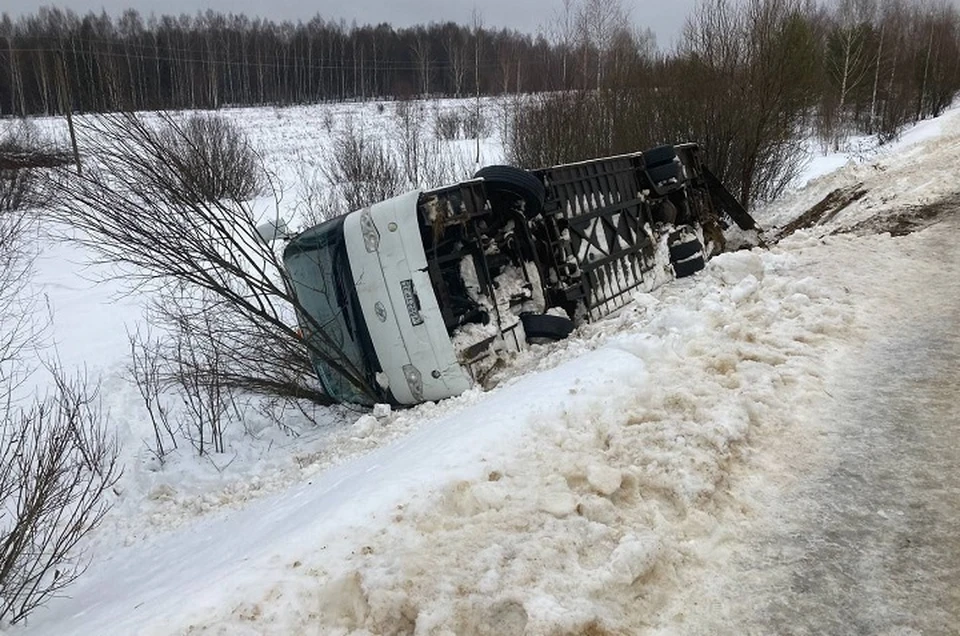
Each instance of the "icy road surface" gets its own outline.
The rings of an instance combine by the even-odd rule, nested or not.
[[[913,249],[923,260],[891,279],[891,289],[873,323],[874,334],[865,347],[838,369],[824,413],[819,452],[806,463],[792,456],[791,440],[781,440],[775,450],[798,481],[788,486],[766,491],[748,482],[734,494],[757,505],[759,518],[741,517],[740,531],[718,558],[690,578],[703,577],[691,592],[678,597],[663,633],[838,634],[960,634],[960,394],[960,246],[957,241],[960,221],[956,216],[922,235]]]

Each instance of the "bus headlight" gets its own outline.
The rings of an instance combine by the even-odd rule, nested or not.
[[[371,252],[376,252],[378,248],[380,240],[380,235],[373,221],[369,208],[362,210],[360,217],[360,227],[366,251]]]
[[[402,371],[407,382],[409,388],[414,399],[419,402],[423,402],[423,385],[421,373],[416,367],[411,364],[407,364],[402,367]]]

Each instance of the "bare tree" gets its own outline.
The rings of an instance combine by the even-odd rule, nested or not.
[[[467,66],[467,58],[468,44],[463,32],[459,29],[455,30],[451,29],[446,34],[443,41],[443,46],[449,60],[450,75],[452,80],[454,96],[461,97],[463,92]]]
[[[871,66],[867,44],[867,36],[873,7],[870,0],[841,0],[836,13],[837,23],[830,36],[828,56],[829,69],[832,77],[838,86],[838,111],[842,117],[851,92],[858,88],[867,75]]]
[[[568,72],[568,59],[572,50],[576,35],[576,20],[577,10],[575,0],[561,0],[561,7],[555,13],[550,27],[554,41],[560,50],[561,62],[561,89],[569,89]]]
[[[52,396],[38,401],[29,410],[16,409],[8,400],[0,414],[0,592],[0,621],[20,622],[32,611],[76,580],[88,566],[81,542],[98,525],[109,508],[108,495],[120,474],[116,443],[108,436],[95,389],[91,390],[83,378],[68,380],[54,368],[55,390]]]
[[[430,43],[425,33],[418,32],[414,43],[411,48],[416,61],[417,71],[420,83],[420,95],[426,97],[430,91],[432,68],[433,63],[431,57]]]
[[[877,128],[878,108],[878,93],[880,86],[880,82],[881,68],[885,52],[884,47],[887,34],[888,21],[885,10],[879,17],[879,30],[876,53],[874,57],[874,68],[868,125],[871,133],[876,132]]]
[[[96,151],[101,169],[61,182],[52,210],[54,218],[77,229],[77,240],[99,256],[98,262],[126,265],[122,272],[131,283],[169,289],[184,300],[194,298],[205,304],[192,306],[195,311],[214,311],[230,334],[217,330],[213,337],[224,338],[232,352],[225,384],[244,391],[312,400],[322,405],[333,402],[313,381],[311,357],[320,360],[366,395],[376,398],[370,379],[341,351],[336,340],[299,303],[276,251],[259,236],[254,208],[234,197],[209,201],[195,179],[183,179],[184,162],[175,144],[168,143],[168,134],[130,113],[105,116],[88,124],[86,146]],[[314,338],[301,340],[297,318],[306,321]],[[183,133],[173,116],[160,115],[162,125]]]
[[[474,100],[474,111],[477,122],[482,117],[480,95],[481,97],[481,60],[483,52],[483,45],[482,41],[483,31],[483,23],[481,14],[475,7],[472,12],[472,21],[474,41],[474,87],[475,91]],[[480,139],[478,135],[475,145],[475,164],[479,168],[480,160]]]
[[[619,0],[584,0],[578,15],[578,25],[585,42],[593,47],[596,51],[597,56],[596,65],[596,88],[600,88],[603,76],[604,63],[618,31],[624,28],[626,16]]]

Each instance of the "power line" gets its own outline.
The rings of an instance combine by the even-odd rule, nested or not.
[[[294,61],[299,62],[296,68],[304,70],[334,70],[417,71],[421,69],[421,64],[414,61],[395,61],[379,59],[370,60],[355,58],[352,62],[316,64],[303,57],[274,56],[275,62],[261,62],[249,60],[228,60],[217,58],[193,58],[145,54],[136,52],[88,51],[73,51],[74,55],[87,54],[96,57],[105,57],[151,61],[157,60],[185,64],[246,66],[261,68],[292,67]],[[63,49],[51,47],[33,47],[27,48],[14,47],[5,49],[7,52],[24,53],[69,53]],[[460,66],[464,69],[474,70],[477,65],[470,63],[459,65],[452,62],[430,61],[426,65],[431,69],[453,70]],[[501,68],[501,63],[485,63],[478,66],[482,69],[487,70]],[[545,66],[544,62],[524,60],[524,66]]]

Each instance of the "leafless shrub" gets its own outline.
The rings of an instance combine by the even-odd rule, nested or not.
[[[52,396],[38,401],[29,410],[15,409],[8,401],[0,417],[0,621],[20,622],[35,609],[81,576],[87,565],[81,542],[99,524],[109,507],[107,497],[120,472],[117,462],[117,446],[108,434],[95,389],[91,389],[83,378],[68,380],[55,370],[56,389]]]
[[[398,157],[405,183],[404,188],[432,188],[468,177],[472,168],[464,158],[453,151],[450,145],[443,142],[435,135],[430,134],[430,130],[426,105],[423,101],[407,100],[396,102],[394,114],[396,133],[392,141],[393,154]]]
[[[28,292],[29,276],[36,253],[35,241],[36,219],[24,210],[0,210],[0,401],[20,383],[15,378],[23,378],[30,369],[26,367],[27,351],[38,345],[43,328],[37,321],[37,296]]]
[[[186,435],[199,455],[225,452],[224,431],[230,420],[229,410],[236,411],[232,389],[227,380],[227,357],[218,340],[210,341],[209,334],[217,328],[213,324],[212,312],[207,311],[199,315],[191,315],[182,311],[178,310],[175,338],[171,344],[174,364],[173,377],[177,384],[177,392],[185,408],[180,423],[182,431],[190,431]]]
[[[161,290],[149,313],[151,332],[134,334],[130,337],[134,362],[130,369],[133,381],[138,386],[155,432],[150,449],[162,464],[169,452],[185,440],[201,456],[226,452],[225,433],[231,425],[242,421],[240,405],[243,393],[261,395],[254,403],[266,402],[284,405],[281,410],[300,410],[302,400],[312,401],[312,394],[299,389],[306,386],[314,393],[320,389],[300,342],[284,342],[266,333],[246,317],[204,290],[179,286],[169,286]],[[175,400],[181,407],[179,417],[171,417],[170,403]],[[282,429],[289,432],[289,427],[281,421],[275,422]]]
[[[323,171],[329,182],[337,188],[345,204],[344,212],[360,209],[374,203],[394,196],[402,192],[404,185],[401,170],[392,154],[379,140],[366,134],[363,130],[356,127],[352,120],[348,120],[346,126],[335,136]]]
[[[434,129],[436,137],[441,140],[454,140],[460,138],[463,123],[460,115],[457,111],[451,110],[443,111],[438,108],[435,112],[434,117]]]
[[[462,112],[461,121],[464,137],[468,139],[478,139],[484,137],[489,133],[490,129],[487,119],[482,109],[471,106],[464,106]]]
[[[101,169],[62,182],[51,210],[53,217],[80,230],[76,238],[97,255],[101,262],[126,265],[123,271],[132,284],[159,287],[190,306],[181,308],[191,317],[212,311],[210,339],[227,352],[226,362],[210,372],[224,373],[224,387],[265,395],[285,395],[329,405],[332,401],[303,370],[312,369],[311,357],[322,360],[365,395],[376,396],[369,379],[344,356],[322,324],[308,324],[314,336],[309,342],[300,339],[297,317],[311,322],[310,313],[301,307],[287,279],[278,254],[258,235],[256,218],[250,206],[226,199],[206,200],[196,196],[198,191],[165,167],[176,160],[177,149],[167,143],[168,137],[133,114],[116,114],[94,120],[85,131],[87,147],[95,149]]]
[[[315,224],[395,196],[408,189],[433,187],[458,180],[470,174],[472,166],[439,138],[444,135],[431,135],[424,104],[405,100],[395,105],[396,134],[392,137],[370,134],[350,120],[337,132],[320,165],[315,165],[310,158],[301,157],[298,162],[298,210],[306,223]],[[459,129],[460,114],[454,112],[448,120],[439,109],[434,112],[434,129],[448,125],[437,121],[448,122]]]
[[[223,393],[228,390],[252,393],[268,397],[329,403],[329,399],[320,399],[321,392],[303,340],[278,337],[271,328],[242,309],[225,302],[211,291],[185,286],[175,291],[170,287],[161,293],[151,312],[152,319],[167,335],[163,352],[167,372],[165,379],[168,385],[201,384]],[[191,350],[184,348],[188,340]]]
[[[128,375],[138,390],[151,423],[154,434],[151,451],[161,464],[165,462],[167,455],[178,447],[177,435],[167,403],[164,387],[165,370],[160,341],[154,338],[149,330],[142,331],[138,328],[135,332],[127,332],[131,355],[128,370]]]
[[[6,124],[0,138],[0,211],[20,210],[43,205],[47,197],[42,187],[41,170],[69,163],[71,159],[67,153],[57,147],[53,142],[42,135],[38,127],[29,120],[20,120]]]
[[[520,104],[516,104],[508,111],[514,119],[507,127],[506,147],[509,160],[516,165],[532,168],[580,160],[605,154],[607,149],[600,142],[603,132],[598,125],[606,119],[600,116],[601,104],[599,93],[590,91],[568,91],[534,96]]]
[[[0,210],[17,210],[33,206],[37,191],[38,179],[37,170],[32,168],[11,170],[0,170]]]
[[[334,117],[332,111],[329,109],[324,109],[322,117],[322,125],[324,129],[327,133],[332,133],[334,126]]]
[[[263,176],[256,154],[237,125],[223,117],[212,115],[192,115],[184,122],[176,122],[170,117],[165,115],[160,118],[164,125],[159,140],[169,146],[171,152],[166,154],[167,165],[181,182],[182,193],[202,201],[214,201],[222,199],[241,201],[250,199],[261,191]]]

